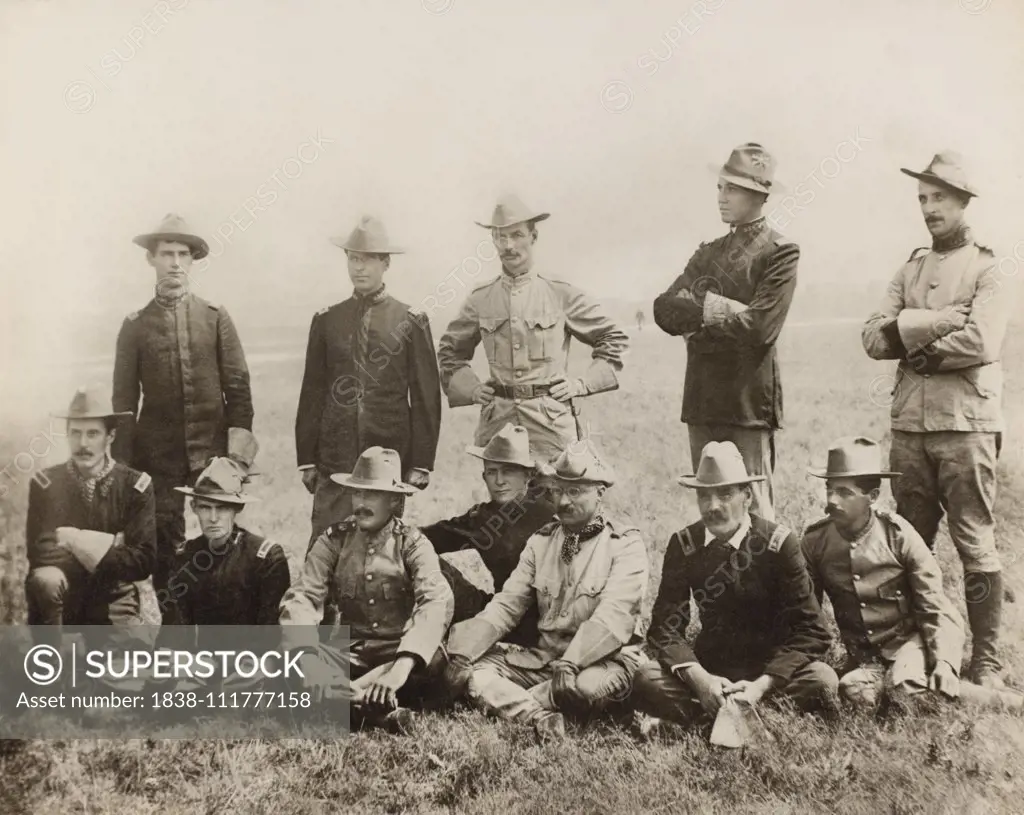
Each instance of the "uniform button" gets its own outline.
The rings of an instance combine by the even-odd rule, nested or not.
[[[371,598],[368,600],[368,604],[370,605],[374,605],[375,603],[375,599]]]
[[[515,374],[516,379],[517,378],[521,378],[523,376],[523,372],[522,371],[517,371]]]
[[[863,602],[859,604],[861,608],[866,608],[866,603]]]
[[[870,635],[874,633],[873,629],[868,629],[867,632]]]
[[[862,578],[858,575],[853,575],[853,579],[854,581],[858,581]]]
[[[513,344],[513,348],[518,350],[521,346],[522,345],[518,342],[514,342]]]
[[[371,580],[373,579],[373,575],[371,574],[367,574],[366,577],[367,580]]]
[[[375,623],[372,623],[371,628],[375,629],[378,627],[378,623],[377,622],[373,622]]]

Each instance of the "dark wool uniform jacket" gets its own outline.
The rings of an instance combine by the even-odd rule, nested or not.
[[[124,593],[135,591],[134,582],[143,580],[151,574],[156,556],[155,529],[155,499],[150,477],[116,461],[110,472],[96,485],[93,503],[87,503],[76,477],[65,463],[44,470],[43,477],[30,481],[29,502],[26,529],[27,552],[30,570],[45,566],[63,567],[75,560],[74,554],[57,545],[57,528],[63,526],[112,534],[123,533],[123,541],[111,546],[92,574],[83,595],[87,597],[86,619],[73,621],[83,624],[106,621],[105,607]],[[90,613],[94,606],[97,614]]]
[[[360,453],[374,445],[398,450],[403,468],[433,469],[441,418],[441,395],[437,362],[428,319],[424,314],[410,311],[408,306],[388,295],[379,303],[371,306],[366,358],[362,365],[357,365],[357,330],[361,318],[359,301],[355,296],[315,314],[311,324],[295,427],[298,466],[313,464],[330,473],[351,471]]]
[[[228,427],[252,431],[253,413],[249,374],[239,336],[226,310],[188,293],[172,308],[166,308],[153,299],[142,310],[126,317],[118,337],[113,379],[113,410],[128,411],[138,418],[134,426],[128,422],[119,430],[113,445],[113,457],[152,474],[182,478],[205,467],[211,457],[227,455]]]
[[[175,613],[164,622],[185,625],[277,625],[280,601],[290,585],[289,567],[283,549],[279,544],[236,526],[226,540],[213,544],[203,535],[187,541],[183,552],[177,555],[167,589]]]
[[[713,542],[705,547],[705,525],[700,521],[672,535],[666,550],[661,581],[648,633],[648,643],[654,655],[666,670],[683,663],[698,662],[711,673],[757,675],[764,673],[788,681],[795,671],[826,656],[831,640],[812,587],[798,538],[788,529],[751,514],[751,527],[736,551],[726,543]],[[691,619],[690,601],[691,593],[696,604],[702,628],[692,648],[684,636]]]
[[[775,345],[789,310],[796,285],[799,247],[769,227],[763,218],[710,242],[701,244],[675,282],[654,301],[653,312],[657,325],[672,336],[688,335],[682,421],[691,424],[723,424],[754,428],[776,429],[782,426],[783,396]],[[698,299],[708,291],[746,305],[748,309],[711,324],[704,324],[700,309],[676,296],[681,289],[687,289]]]

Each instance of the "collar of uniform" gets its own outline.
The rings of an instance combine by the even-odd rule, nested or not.
[[[356,292],[352,293],[359,306],[364,308],[370,306],[378,304],[384,300],[387,295],[386,289],[386,285],[382,284],[376,291],[367,295],[363,295]]]
[[[973,243],[973,235],[970,227],[966,224],[962,224],[959,228],[950,234],[939,238],[933,237],[932,251],[939,252],[949,252],[966,246]]]
[[[744,518],[736,532],[729,538],[727,542],[733,549],[738,550],[742,542],[751,528],[751,520],[748,513]],[[708,547],[716,538],[705,525],[705,535],[704,546]]]
[[[378,545],[384,543],[395,532],[397,519],[393,516],[379,529],[375,532],[368,532],[357,527],[355,531],[365,539],[368,545]]]
[[[154,300],[160,307],[170,310],[175,309],[179,304],[185,300],[189,293],[188,289],[183,289],[178,295],[171,297],[162,294],[158,285],[155,293]]]
[[[501,280],[504,287],[511,290],[520,289],[530,284],[537,276],[536,270],[532,269],[518,276],[511,276],[503,267]]]
[[[729,233],[743,236],[760,234],[767,226],[766,216],[762,216],[749,222],[731,225]]]

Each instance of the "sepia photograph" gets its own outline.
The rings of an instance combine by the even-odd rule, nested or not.
[[[1024,798],[1024,366],[1024,168],[1024,6],[1016,0],[647,0],[638,3],[313,0],[4,0],[0,5],[0,153],[6,186],[0,293],[0,814],[606,813],[1013,815]]]

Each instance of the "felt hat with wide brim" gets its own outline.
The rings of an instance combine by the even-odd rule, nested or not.
[[[416,488],[402,481],[401,464],[399,454],[394,450],[375,446],[368,449],[361,454],[355,465],[351,474],[338,473],[330,476],[332,481],[346,488],[370,491],[390,492],[411,495],[417,492]]]
[[[748,474],[741,454],[733,442],[710,442],[703,448],[696,474],[680,476],[677,483],[690,488],[714,488],[755,483],[766,480],[766,476],[752,476]]]
[[[907,168],[901,168],[901,172],[909,176],[955,190],[974,197],[978,196],[978,189],[968,181],[961,154],[951,151],[944,151],[936,154],[926,168],[921,171],[914,171]]]
[[[515,194],[507,193],[500,196],[494,208],[489,222],[475,221],[478,226],[489,229],[506,227],[521,223],[542,221],[550,217],[549,213],[536,211],[526,206]]]
[[[372,216],[363,216],[357,225],[347,237],[332,237],[330,241],[337,246],[348,251],[373,254],[403,254],[406,250],[391,243],[386,227],[380,219]]]
[[[808,468],[808,474],[818,478],[872,477],[891,478],[898,477],[902,473],[886,470],[881,463],[881,450],[878,444],[872,440],[861,436],[848,436],[833,442],[828,452],[826,468]]]
[[[209,247],[206,241],[191,230],[186,222],[181,216],[174,213],[168,213],[154,231],[138,235],[132,239],[135,244],[148,250],[152,247],[153,242],[158,240],[180,242],[186,244],[190,249],[193,258],[197,260],[207,256],[209,252]]]

